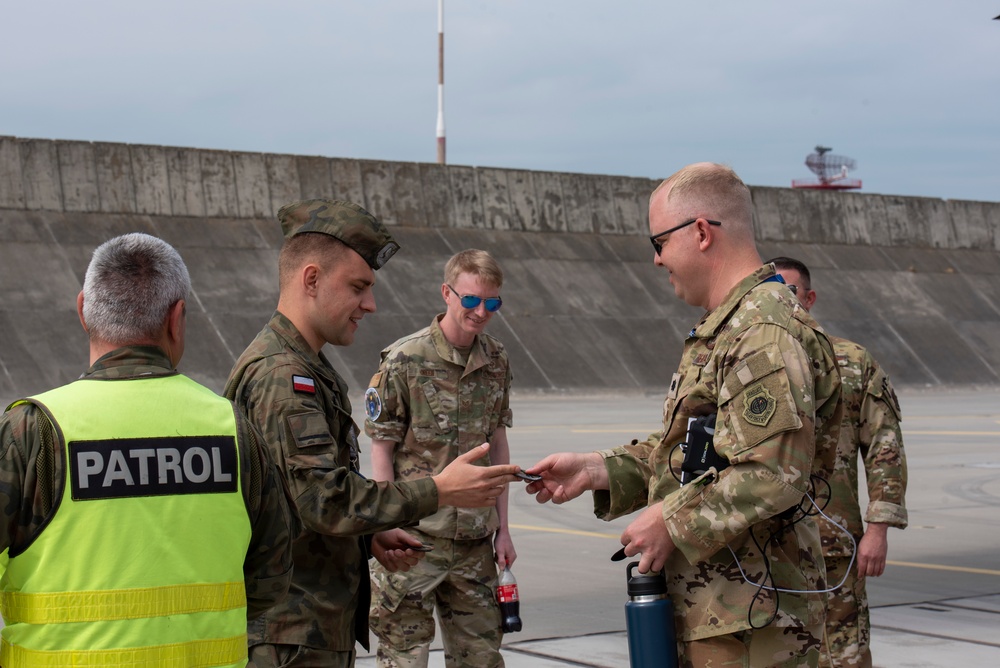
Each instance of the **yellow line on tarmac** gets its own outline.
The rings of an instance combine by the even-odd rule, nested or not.
[[[567,431],[571,433],[603,433],[614,434],[618,433],[635,434],[648,434],[662,429],[662,424],[648,424],[644,425],[609,425],[605,426],[569,425],[524,426],[517,429],[518,433]],[[903,431],[904,435],[908,434],[919,435],[967,436],[1000,436],[1000,431],[943,430],[908,429],[904,426]]]
[[[577,433],[581,434],[586,433],[598,434],[602,433],[613,434],[646,434],[655,432],[661,429],[647,426],[647,427],[628,428],[626,427],[615,428],[611,427],[605,428],[579,428],[563,427],[571,433]],[[952,436],[1000,436],[1000,431],[980,431],[958,430],[913,430],[903,428],[903,435],[929,435]]]
[[[621,533],[617,534],[598,532],[593,532],[577,530],[527,525],[514,524],[510,524],[509,527],[523,530],[573,535],[589,537],[618,539]]]
[[[890,565],[924,569],[1000,576],[1000,570],[996,570],[935,564],[927,564],[903,561],[887,560],[886,564]],[[620,533],[595,532],[569,529],[517,524],[509,524],[510,528],[531,531],[600,538],[606,538],[616,540],[620,538]]]
[[[575,433],[600,432],[611,432],[615,433],[622,432],[644,431],[648,433],[662,427],[662,422],[655,425],[642,425],[636,426],[624,425],[538,425],[517,427],[516,429],[519,433],[532,432],[557,431],[569,431]]]
[[[903,429],[903,434],[933,435],[956,436],[1000,436],[1000,431],[945,431],[923,430],[913,430]]]
[[[996,570],[966,567],[952,566],[937,564],[925,564],[910,562],[887,560],[887,565],[892,565],[934,570],[939,570],[977,574],[994,575],[1000,576],[1000,571]]]
[[[645,428],[629,429],[598,428],[588,429],[577,428],[571,429],[571,433],[597,433],[620,434],[648,434],[659,430],[647,427]]]
[[[649,426],[639,427],[573,427],[565,426],[558,429],[565,429],[572,433],[622,433],[631,434],[644,433],[648,434],[662,429],[662,425],[658,428]],[[1000,431],[943,430],[920,430],[903,428],[904,435],[910,434],[917,435],[967,436],[1000,436]]]
[[[998,416],[994,414],[962,415],[952,415],[948,414],[934,415],[912,415],[908,414],[904,416],[904,420],[913,421],[940,420],[965,420],[994,419]]]

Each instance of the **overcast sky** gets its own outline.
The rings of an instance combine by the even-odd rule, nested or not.
[[[1000,20],[1000,0],[706,0],[682,3],[663,0],[445,0],[445,108],[449,163],[660,178],[693,161],[728,162],[749,184],[779,186],[811,176],[803,161],[818,143],[856,160],[864,192],[1000,201]],[[156,3],[132,0],[4,0],[0,5],[0,136],[104,141],[406,161],[434,162],[437,106],[437,0],[177,0]]]

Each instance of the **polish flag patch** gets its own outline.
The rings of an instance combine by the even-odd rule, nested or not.
[[[293,387],[295,391],[312,394],[316,394],[315,381],[311,378],[303,376],[292,375]]]

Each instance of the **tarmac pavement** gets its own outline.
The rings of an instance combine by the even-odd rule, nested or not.
[[[1000,389],[948,391],[936,389],[932,392],[913,390],[900,393],[909,479],[907,498],[911,526],[889,532],[889,561],[885,574],[868,584],[872,621],[872,648],[875,666],[909,668],[951,668],[955,666],[1000,666],[1000,465]],[[510,505],[511,530],[519,557],[513,569],[519,584],[524,631],[506,636],[502,650],[509,668],[559,668],[570,666],[625,668],[629,665],[624,616],[625,590],[624,563],[609,562],[628,517],[607,524],[593,517],[589,494],[562,506],[538,505],[529,494],[514,492]],[[617,445],[657,430],[663,398],[650,396],[596,397],[514,396],[514,428],[508,431],[514,461],[526,468],[549,453],[566,450],[584,451]],[[445,667],[439,638],[432,646],[430,668]],[[376,665],[372,654],[361,653],[357,665],[362,668]]]
[[[910,526],[904,531],[889,531],[889,561],[884,575],[869,582],[874,666],[886,668],[952,668],[956,666],[1000,666],[1000,477],[1000,389],[900,393],[909,479],[907,499]],[[506,636],[502,651],[509,668],[628,668],[624,615],[625,585],[624,563],[609,562],[628,517],[605,523],[593,517],[589,494],[561,506],[539,505],[527,494],[515,489],[510,502],[511,531],[519,555],[514,570],[519,586],[524,631]],[[549,453],[567,450],[584,451],[616,445],[657,430],[662,401],[656,397],[514,397],[515,427],[508,432],[515,463],[527,468]],[[429,668],[445,668],[439,638],[432,646]],[[372,653],[361,653],[356,664],[360,668],[376,666]]]

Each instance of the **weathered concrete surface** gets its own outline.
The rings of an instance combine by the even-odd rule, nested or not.
[[[75,301],[92,248],[113,235],[139,230],[160,236],[179,248],[191,271],[194,291],[189,308],[189,340],[182,370],[219,390],[236,356],[264,323],[277,301],[276,259],[282,238],[272,216],[281,205],[299,197],[338,197],[360,202],[389,224],[404,248],[377,277],[378,313],[365,319],[354,347],[326,350],[353,388],[364,386],[377,365],[379,349],[399,336],[426,325],[439,308],[442,263],[455,251],[474,246],[490,250],[505,267],[504,306],[490,328],[510,349],[517,389],[539,391],[662,390],[676,364],[684,335],[700,314],[675,298],[663,271],[653,266],[646,236],[646,200],[656,181],[639,178],[317,157],[224,152],[185,148],[42,140],[0,137],[0,395],[2,402],[73,380],[87,365],[86,341],[75,314]],[[820,299],[814,312],[830,331],[868,345],[900,386],[1000,384],[1000,203],[754,187],[755,218],[761,254],[798,256],[812,268]]]

